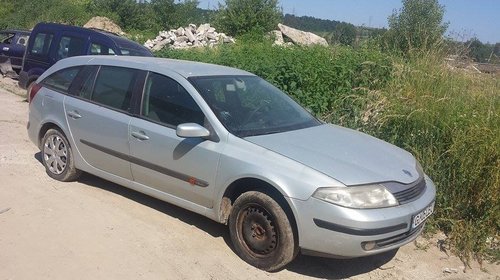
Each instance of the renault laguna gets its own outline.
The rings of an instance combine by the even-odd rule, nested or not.
[[[426,220],[434,211],[435,186],[411,154],[395,146],[360,132],[320,121],[273,85],[248,72],[228,67],[186,61],[140,57],[82,56],[60,60],[40,77],[30,91],[28,135],[41,151],[42,161],[48,175],[56,180],[73,181],[86,172],[205,216],[228,226],[235,252],[246,262],[261,269],[272,271],[280,270],[294,259],[299,252],[311,255],[350,258],[371,255],[395,249],[414,240],[422,231]]]

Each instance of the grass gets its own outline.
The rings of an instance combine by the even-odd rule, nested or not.
[[[429,56],[415,61],[398,64],[392,80],[378,99],[381,105],[377,108],[378,113],[369,121],[366,130],[413,153],[436,183],[437,189],[437,206],[435,215],[431,222],[432,227],[443,231],[448,235],[457,255],[467,262],[473,257],[478,260],[489,257],[498,261],[498,245],[488,244],[488,240],[498,240],[500,225],[500,79],[496,76],[481,74],[475,75],[449,68],[440,62],[438,57]]]

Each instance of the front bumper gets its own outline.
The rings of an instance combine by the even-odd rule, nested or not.
[[[378,209],[352,209],[339,206],[310,197],[307,201],[290,199],[296,211],[297,224],[299,233],[299,245],[304,254],[348,258],[366,256],[380,253],[398,248],[414,240],[422,231],[425,223],[413,229],[411,225],[413,216],[429,206],[435,199],[435,187],[432,181],[426,176],[426,191],[416,200],[400,206]]]

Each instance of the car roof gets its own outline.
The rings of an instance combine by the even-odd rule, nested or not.
[[[90,33],[99,34],[107,37],[113,41],[117,45],[121,48],[123,47],[135,49],[143,49],[147,50],[146,48],[139,44],[129,39],[122,37],[117,34],[109,32],[104,30],[93,28],[86,28],[77,26],[67,25],[55,23],[47,23],[43,22],[37,24],[33,30],[40,29],[53,29],[58,31],[60,30],[78,32],[84,32],[88,34]]]
[[[52,73],[60,69],[82,65],[102,65],[126,67],[161,73],[163,71],[167,72],[172,71],[177,73],[185,78],[203,76],[224,76],[228,75],[251,76],[255,76],[254,74],[238,69],[219,65],[190,61],[170,59],[150,57],[128,56],[117,56],[99,55],[97,56],[81,56],[66,58],[57,62],[56,67]]]

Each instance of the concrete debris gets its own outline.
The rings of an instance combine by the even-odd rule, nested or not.
[[[166,47],[169,47],[175,49],[182,49],[200,47],[211,47],[222,44],[229,43],[235,43],[235,39],[223,33],[218,33],[215,28],[212,27],[207,23],[199,26],[192,24],[186,27],[181,27],[177,29],[172,29],[168,31],[160,31],[156,38],[148,40],[144,43],[144,46],[153,51],[158,51]]]
[[[286,38],[295,44],[305,46],[317,45],[328,46],[328,43],[325,38],[319,36],[313,33],[298,30],[282,24],[278,24],[279,31],[274,31],[273,33],[277,40],[275,43],[276,45],[280,45],[280,36],[276,33],[279,32],[282,34],[281,38]]]
[[[450,274],[454,273],[458,273],[458,269],[450,268],[444,268],[443,271],[443,273],[447,273]]]

